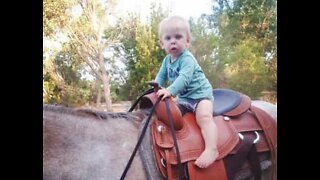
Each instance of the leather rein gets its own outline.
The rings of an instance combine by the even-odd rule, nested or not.
[[[150,111],[150,113],[143,128],[139,138],[136,145],[124,170],[120,179],[120,180],[124,180],[125,177],[132,163],[136,153],[138,149],[141,144],[149,123],[152,116],[155,111],[156,107],[159,103],[162,97],[160,95]],[[178,168],[178,169],[180,176],[178,177],[184,177],[182,164],[181,163],[180,152],[179,150],[175,132],[173,121],[169,105],[168,98],[165,98],[165,103],[167,111],[167,115],[170,123],[170,128],[173,138],[177,156]],[[151,84],[154,88],[148,90],[141,95],[134,103],[127,112],[131,112],[134,110],[138,103],[144,95],[157,91],[159,87],[157,85]]]

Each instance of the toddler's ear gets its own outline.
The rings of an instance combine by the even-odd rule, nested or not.
[[[160,39],[159,42],[161,49],[165,49],[162,41]]]
[[[186,41],[187,43],[188,48],[190,45],[191,38],[189,37],[187,37]]]

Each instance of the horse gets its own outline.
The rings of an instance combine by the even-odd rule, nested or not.
[[[100,180],[110,179],[111,180],[120,179],[141,133],[141,128],[150,114],[150,110],[144,109],[131,112],[121,112],[115,113],[85,108],[75,108],[43,104],[43,179],[48,180],[64,179],[73,180],[73,179]],[[136,154],[124,179],[140,179],[138,180],[150,179],[154,180],[163,179],[156,167],[150,148],[149,136],[147,134],[142,143],[138,154]],[[253,100],[252,105],[257,107],[268,113],[277,122],[277,106],[273,104],[263,101]],[[262,179],[270,179],[271,168],[264,168]],[[246,175],[241,179],[247,179],[252,176]]]

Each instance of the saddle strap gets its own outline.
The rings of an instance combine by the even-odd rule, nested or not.
[[[168,161],[166,161],[166,165],[167,175],[167,179],[169,180],[173,180],[174,179],[171,165]],[[169,157],[169,151],[167,150],[165,150],[165,155],[167,160]]]
[[[177,171],[177,167],[176,165],[172,165],[170,162],[166,161],[166,173],[167,171],[166,178],[168,180],[189,180],[188,175],[187,171],[186,173],[187,168],[186,167],[186,163],[181,164],[182,170],[181,168],[181,172],[179,168]],[[165,155],[166,159],[169,159],[169,150],[165,150]],[[182,172],[184,173],[181,173]]]
[[[252,167],[254,176],[255,176],[255,180],[260,180],[261,178],[261,170],[257,152],[256,151],[255,145],[253,144],[254,138],[254,137],[247,134],[243,134],[244,138],[236,148],[236,154],[230,154],[224,158],[224,161],[228,177],[229,180],[233,179],[235,175],[241,168],[245,162],[248,157],[249,162]]]
[[[254,174],[254,179],[257,180],[261,180],[261,176],[262,172],[261,173],[261,168],[258,156],[258,153],[255,145],[253,145],[248,155],[249,164],[251,165],[253,176]]]
[[[275,180],[276,178],[276,154],[275,150],[276,146],[276,142],[273,142],[271,136],[272,138],[272,133],[277,133],[275,132],[270,132],[270,126],[265,120],[269,118],[273,119],[267,113],[256,107],[252,106],[251,105],[250,109],[253,114],[256,118],[261,126],[266,137],[266,140],[269,147],[271,153],[272,171],[272,179]]]

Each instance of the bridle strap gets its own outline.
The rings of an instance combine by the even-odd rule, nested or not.
[[[162,97],[162,96],[158,98],[156,102],[152,108],[150,113],[148,117],[141,133],[137,143],[131,156],[126,166],[124,171],[123,172],[121,177],[120,180],[123,180],[125,177],[131,165],[135,155],[142,141],[145,134],[150,120],[155,110],[155,108],[159,103]],[[133,105],[130,109],[134,109]],[[136,105],[138,101],[139,100],[137,100],[135,104]],[[140,100],[142,96],[139,99]],[[148,93],[143,93],[146,94]],[[150,91],[149,89],[148,91]]]
[[[148,90],[143,93],[133,104],[128,111],[128,112],[132,112],[135,108],[141,99],[141,98],[147,94],[149,94],[153,92],[154,92],[154,88],[152,88]]]

